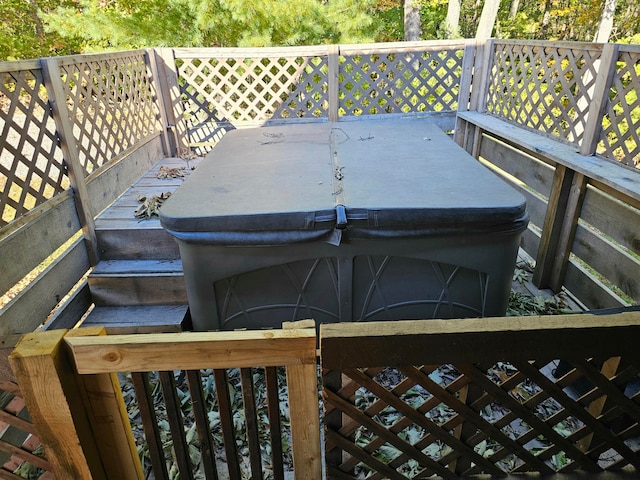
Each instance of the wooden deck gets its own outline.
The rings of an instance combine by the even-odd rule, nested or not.
[[[174,192],[193,171],[203,158],[185,159],[172,157],[161,159],[96,219],[96,231],[102,260],[94,269],[89,278],[90,289],[96,306],[83,322],[83,326],[106,325],[112,333],[163,331],[178,331],[189,327],[187,315],[187,300],[181,263],[177,243],[161,226],[158,217],[136,218],[135,213],[144,201],[160,195]],[[579,311],[585,309],[566,291],[557,296],[549,289],[540,290],[531,283],[534,260],[521,249],[519,255],[513,285],[513,291],[544,302],[556,302],[565,304],[567,309]],[[166,169],[185,177],[161,175]]]

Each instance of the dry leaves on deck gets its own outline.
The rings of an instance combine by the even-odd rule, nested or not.
[[[165,192],[158,195],[154,195],[149,199],[143,196],[142,197],[138,196],[138,201],[142,203],[134,212],[134,217],[142,219],[149,219],[153,216],[159,216],[159,210],[162,204],[165,200],[171,196],[171,192]]]
[[[165,166],[161,166],[157,175],[157,179],[164,179],[183,178],[185,177],[184,173],[185,167],[181,167],[171,168]]]

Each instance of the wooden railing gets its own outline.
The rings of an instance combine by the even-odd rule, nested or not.
[[[638,355],[633,336],[638,333],[640,318],[636,312],[613,316],[577,315],[573,316],[502,318],[321,325],[320,344],[324,402],[325,448],[328,478],[425,478],[435,475],[448,480],[482,473],[497,477],[533,471],[543,478],[570,472],[578,478],[599,478],[597,472],[630,470],[637,473],[640,457],[632,439],[640,433],[640,410],[637,393]]]
[[[98,328],[41,332],[26,335],[10,358],[16,376],[57,478],[92,479],[142,479],[148,477],[136,449],[148,449],[155,478],[170,479],[164,454],[174,457],[174,467],[184,479],[193,478],[194,471],[202,468],[209,478],[218,478],[216,462],[220,448],[226,461],[222,474],[232,479],[263,478],[267,470],[284,478],[283,445],[289,445],[297,478],[321,479],[321,460],[316,350],[316,331],[312,322],[309,329],[293,324],[282,330],[104,336],[104,329]],[[266,368],[268,413],[258,415],[253,366]],[[136,412],[127,411],[117,373],[131,373],[136,394]],[[238,406],[230,395],[226,371],[239,367],[242,378],[242,406]],[[203,369],[212,369],[215,377],[215,402],[207,402],[203,393]],[[146,372],[159,372],[163,402],[153,401]],[[159,434],[160,424],[154,415],[164,409],[171,434],[168,450]],[[190,395],[177,397],[183,385],[176,387],[175,370],[185,371]],[[219,418],[223,439],[222,445],[213,445],[212,414]],[[243,442],[233,426],[241,417],[246,429],[245,453],[238,448]],[[286,367],[286,385],[283,390],[278,388],[275,367]],[[129,419],[143,423],[144,437],[135,437]],[[290,427],[287,435],[283,428],[281,408],[287,410]],[[199,441],[187,441],[186,437],[192,425]],[[261,451],[268,445],[269,458],[263,463]]]
[[[640,295],[640,193],[637,167],[640,156],[640,46],[495,40],[477,44],[472,41],[430,42],[267,49],[161,49],[0,63],[0,294],[0,333],[4,352],[10,352],[20,335],[41,328],[73,328],[93,304],[85,276],[101,258],[93,223],[98,214],[163,156],[205,154],[228,129],[282,122],[321,121],[351,121],[369,115],[428,117],[448,131],[454,130],[456,140],[488,165],[505,175],[526,195],[532,222],[523,239],[523,248],[537,260],[534,279],[539,286],[570,290],[588,309],[639,303]],[[14,382],[11,373],[3,368],[1,381]]]
[[[640,467],[637,439],[640,435],[640,362],[636,343],[640,330],[639,312],[604,316],[588,315],[328,324],[321,326],[319,339],[323,389],[324,459],[321,452],[315,327],[302,323],[282,330],[104,336],[100,328],[28,333],[9,357],[57,478],[146,478],[137,450],[150,449],[150,468],[156,478],[168,478],[167,462],[184,478],[193,478],[197,470],[212,479],[223,473],[232,478],[285,478],[286,471],[293,471],[296,479],[320,479],[325,459],[327,478],[422,478],[434,475],[449,479],[484,473],[495,477],[528,472],[546,477],[570,472],[577,478],[631,478]],[[116,372],[132,372],[137,402],[125,404]],[[242,380],[242,403],[234,403],[225,369],[239,367]],[[287,367],[286,405],[274,384],[277,365]],[[158,371],[162,400],[151,396],[147,372]],[[285,417],[290,428],[293,463],[286,468],[282,459],[289,439],[283,428]],[[261,397],[254,389],[259,366],[266,367],[266,393]],[[244,416],[247,440],[242,440],[232,424]],[[203,386],[215,380],[214,395],[217,401],[208,401]],[[211,434],[211,424],[221,424],[222,440]],[[260,401],[267,403],[265,417],[258,413]],[[175,380],[184,376],[190,395],[184,386]],[[171,432],[169,438],[160,436],[162,429]],[[166,412],[166,417],[156,418],[154,412]],[[133,433],[144,429],[144,437]]]

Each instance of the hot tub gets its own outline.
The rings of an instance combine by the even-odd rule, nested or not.
[[[390,120],[297,124],[230,131],[161,208],[160,221],[179,243],[193,325],[195,330],[278,327],[285,321],[313,318],[318,324],[328,322],[497,316],[506,311],[520,237],[528,222],[524,197],[464,151],[436,126],[423,119],[394,119]]]

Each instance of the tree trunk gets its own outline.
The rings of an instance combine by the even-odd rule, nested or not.
[[[420,11],[419,6],[412,0],[404,0],[404,37],[405,41],[415,41],[420,40],[420,28],[421,30]]]
[[[613,26],[615,12],[618,0],[606,0],[593,42],[604,43],[608,42]]]
[[[492,33],[500,3],[500,0],[485,0],[476,34],[476,39],[483,40],[490,38]]]
[[[510,7],[509,18],[511,20],[515,19],[519,8],[520,0],[512,0]]]
[[[459,21],[461,8],[460,4],[460,0],[449,0],[448,5],[447,13],[445,21],[445,32],[446,38],[455,38],[459,36]]]

